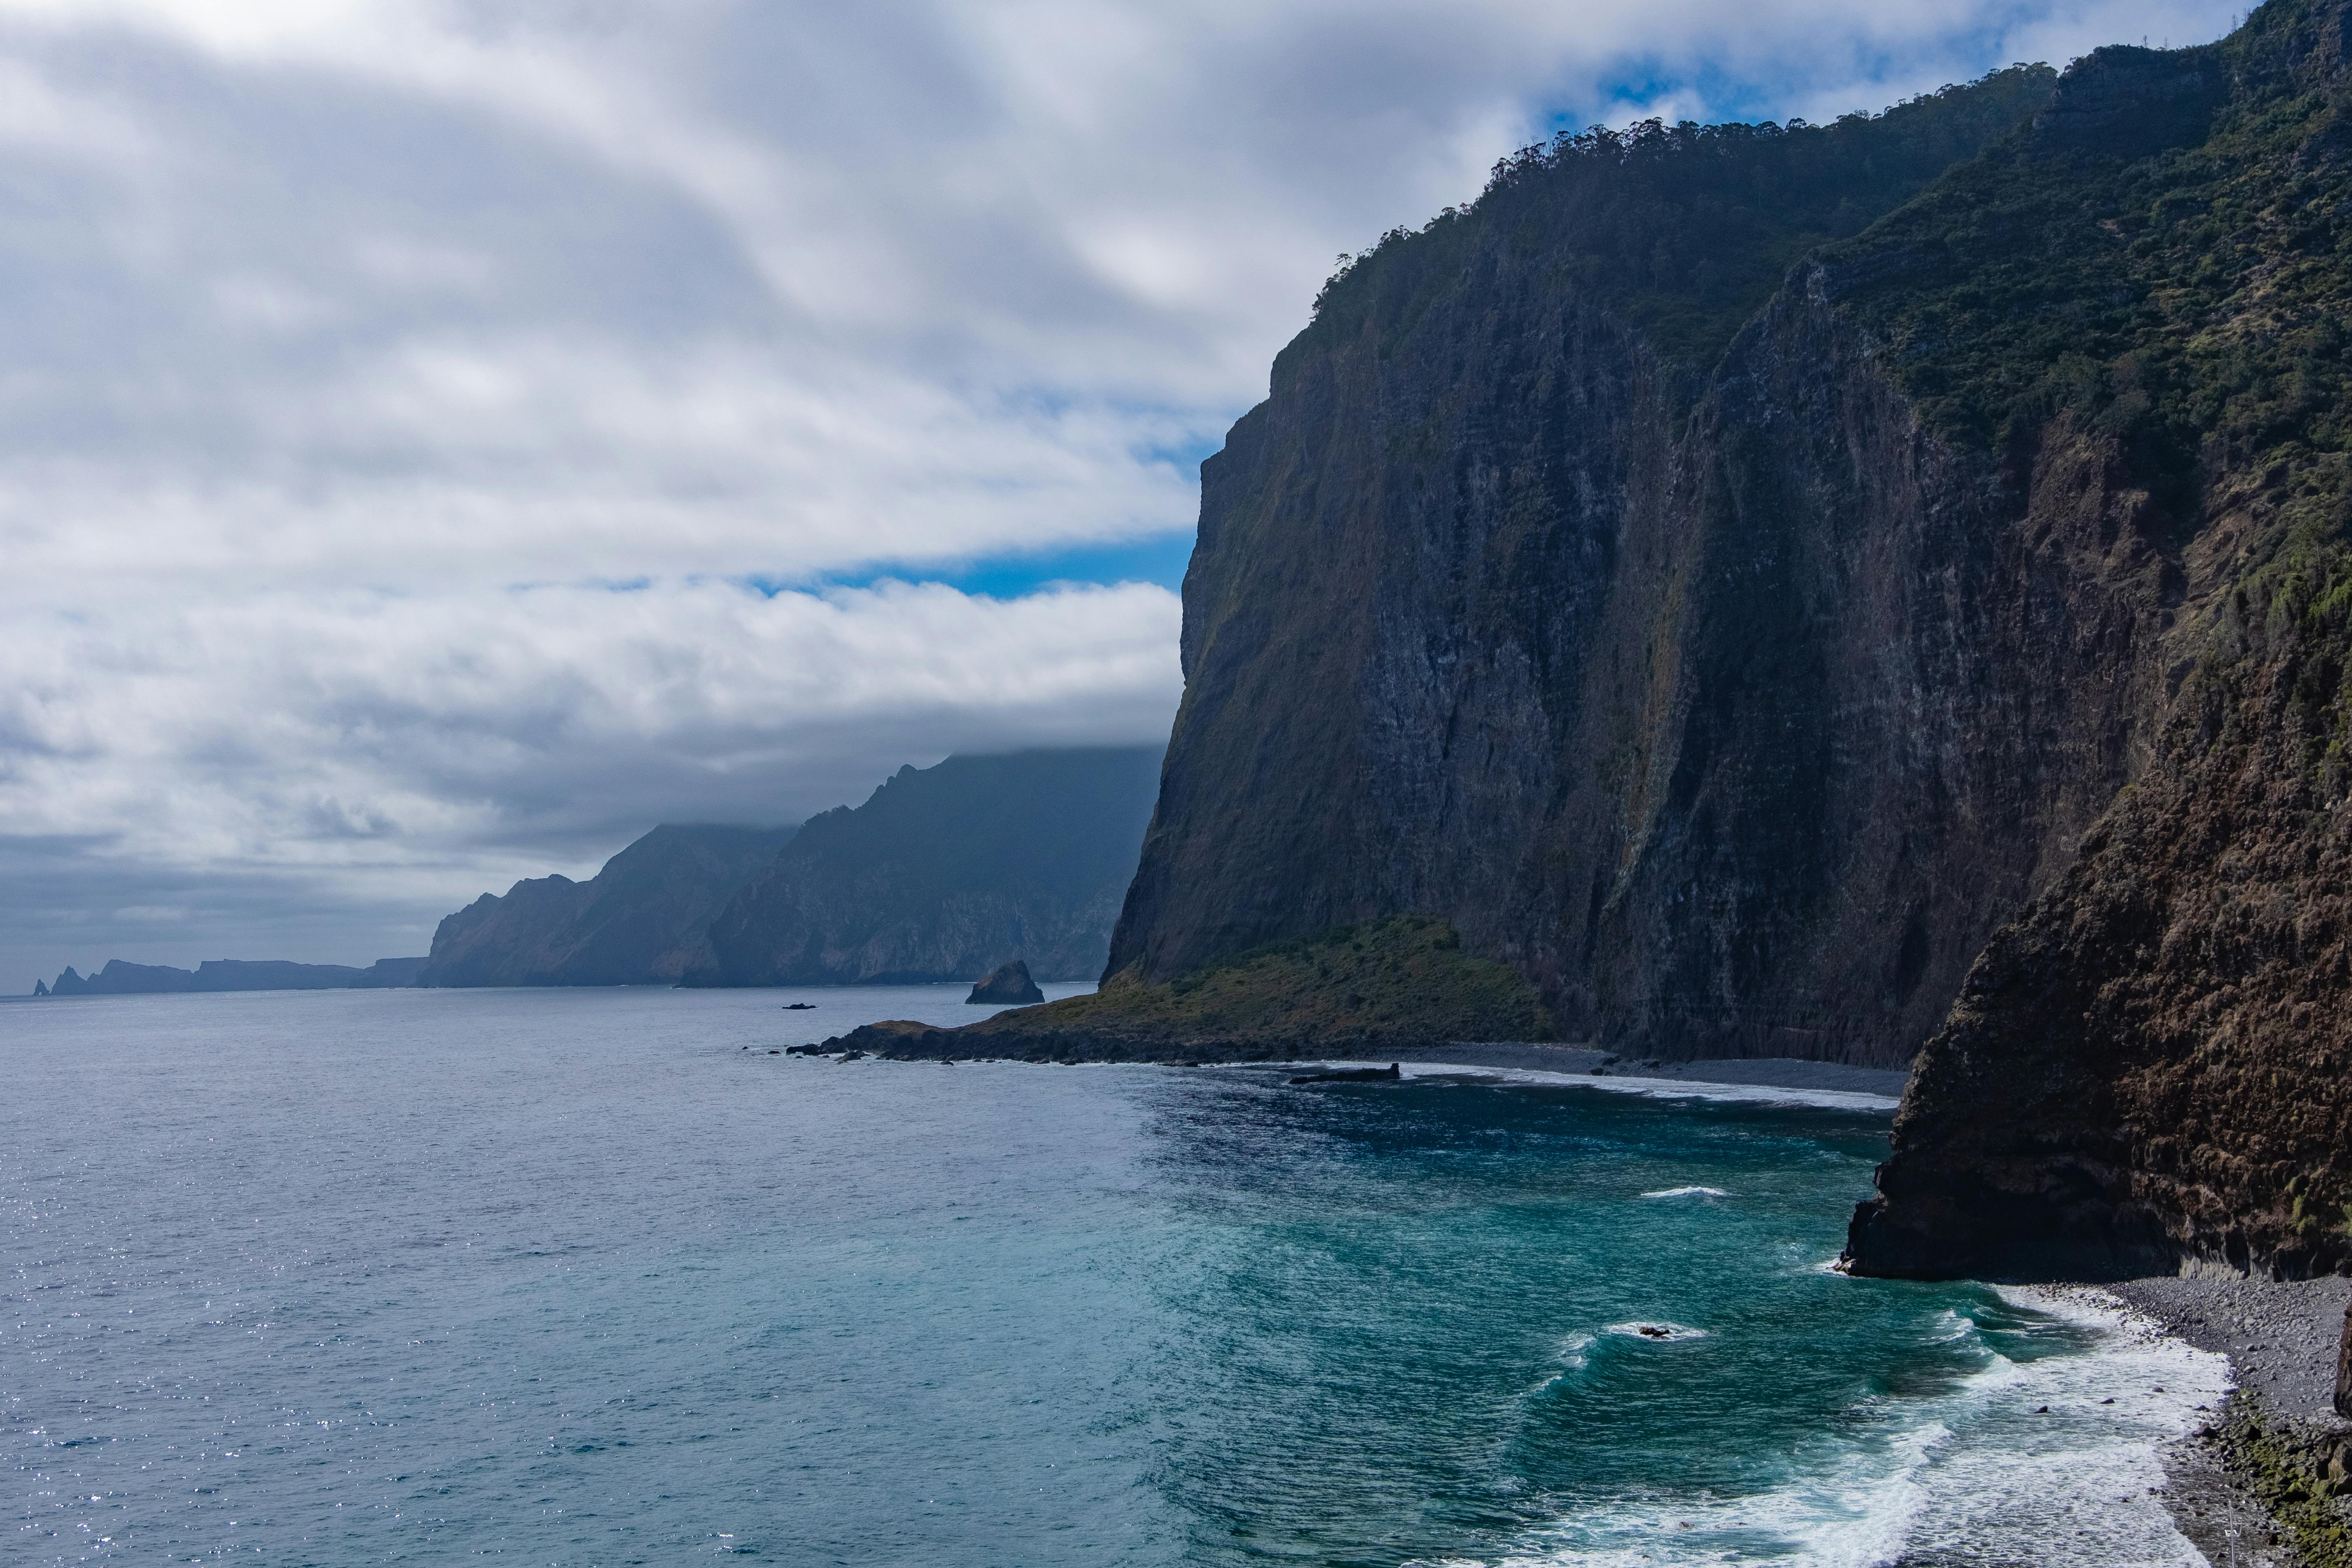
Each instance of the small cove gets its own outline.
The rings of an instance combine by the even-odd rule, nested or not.
[[[1667,1086],[1638,1093],[1528,1076],[1412,1072],[1402,1084],[1287,1086],[1276,1069],[842,1063],[766,1054],[881,1015],[961,1020],[961,987],[895,992],[386,992],[121,998],[0,1009],[0,1047],[19,1089],[0,1115],[10,1307],[0,1425],[12,1478],[14,1555],[27,1561],[436,1561],[468,1552],[584,1565],[728,1554],[796,1563],[2193,1563],[2156,1501],[2157,1449],[2219,1394],[2219,1359],[2136,1330],[2090,1297],[1847,1279],[1824,1271],[1885,1142],[1884,1110]]]

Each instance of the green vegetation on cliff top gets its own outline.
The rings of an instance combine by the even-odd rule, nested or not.
[[[1540,1040],[1552,1037],[1552,1025],[1531,987],[1507,965],[1466,954],[1448,923],[1426,917],[1402,916],[1253,950],[1168,984],[1150,984],[1124,973],[1111,976],[1097,993],[1013,1011],[949,1032],[901,1022],[867,1026],[848,1041],[867,1049],[925,1055],[1118,1058],[1277,1056],[1355,1047],[1401,1048],[1411,1044],[1451,1040]]]
[[[1306,336],[1360,331],[1369,316],[1386,343],[1403,331],[1441,292],[1454,286],[1471,255],[1491,243],[1539,269],[1545,283],[1615,313],[1641,330],[1652,348],[1691,369],[1706,369],[1774,293],[1793,264],[1829,242],[1855,234],[2046,104],[2057,75],[2047,66],[2021,64],[1873,114],[1848,114],[1829,126],[1641,122],[1622,132],[1598,128],[1524,150],[1497,164],[1486,191],[1473,206],[1445,210],[1422,230],[1392,229],[1361,256],[1346,258],[1317,300],[1317,321]]]

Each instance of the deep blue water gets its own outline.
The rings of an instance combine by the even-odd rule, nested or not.
[[[1885,1143],[1884,1111],[1428,1076],[1396,1086],[1289,1087],[1266,1069],[835,1063],[765,1054],[871,1016],[978,1016],[938,989],[811,993],[822,1012],[781,1013],[778,992],[369,992],[97,999],[0,1007],[0,1444],[11,1491],[6,1561],[664,1563],[729,1552],[788,1563],[968,1565],[2196,1562],[2151,1500],[2156,1450],[2220,1390],[2216,1361],[2145,1335],[2091,1300],[1842,1279],[1822,1269]]]

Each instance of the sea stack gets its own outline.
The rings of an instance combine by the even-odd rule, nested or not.
[[[1044,1003],[1046,999],[1032,977],[1024,961],[1016,959],[1003,964],[975,984],[967,999],[969,1005],[1022,1005]]]

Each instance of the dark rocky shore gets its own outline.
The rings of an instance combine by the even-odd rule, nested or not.
[[[2352,1561],[2352,1514],[2344,1495],[2352,1476],[2352,1425],[2334,1411],[2337,1360],[2352,1279],[2338,1276],[2288,1281],[2221,1273],[2149,1277],[2111,1283],[2104,1288],[2190,1345],[2229,1357],[2235,1391],[2207,1430],[2167,1453],[2168,1505],[2183,1533],[2212,1562],[2331,1568]]]

